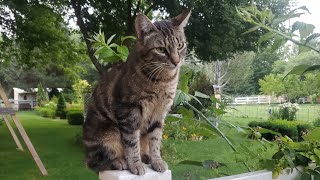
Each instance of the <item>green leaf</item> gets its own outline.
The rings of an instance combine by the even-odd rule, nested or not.
[[[289,75],[291,74],[302,75],[307,72],[312,71],[318,70],[320,69],[320,65],[308,65],[302,64],[304,65],[300,65],[293,67],[293,69],[291,71],[286,74],[284,78],[285,78]]]
[[[259,128],[259,132],[263,134],[268,133],[270,133],[274,135],[281,136],[281,134],[272,130],[267,129],[263,128]]]
[[[210,99],[210,96],[207,95],[197,91],[196,90],[194,96],[207,99]]]
[[[123,36],[125,37],[121,37],[121,45],[125,40],[130,39],[136,40],[136,37],[132,36]]]
[[[203,167],[202,162],[199,161],[185,160],[178,163],[179,164],[184,164],[188,165],[201,166],[202,168],[202,165]]]
[[[263,42],[271,39],[275,36],[275,33],[271,32],[267,32],[269,33],[266,33],[260,37],[258,41],[258,45],[259,45]]]
[[[127,57],[128,57],[129,53],[129,49],[125,46],[118,46],[117,49],[118,52],[123,55]]]
[[[295,165],[297,166],[301,165],[302,166],[306,166],[304,167],[308,166],[309,162],[313,161],[309,158],[305,156],[300,154],[296,154],[296,158]]]
[[[99,53],[99,59],[101,59],[105,61],[109,61],[108,58],[115,55],[114,51],[112,49],[108,48],[104,48],[100,50]]]
[[[245,32],[241,34],[244,35],[254,31],[259,29],[261,26],[256,26],[252,28],[251,28]]]
[[[281,159],[284,155],[283,151],[279,150],[279,151],[275,153],[272,157],[272,159],[277,159],[277,160]]]
[[[106,44],[109,45],[112,40],[116,35],[117,34],[113,34],[110,38],[109,36],[109,39],[108,39]]]
[[[307,37],[305,42],[306,44],[310,41],[319,37],[320,37],[320,33],[314,33],[312,34],[308,37]]]
[[[301,174],[301,180],[312,180],[311,174],[304,172]]]
[[[188,102],[192,99],[188,96],[189,95],[183,92],[179,89],[177,89],[175,98],[174,98],[173,102],[173,106],[175,106],[179,105],[184,102]]]
[[[273,45],[271,47],[271,52],[275,52],[276,50],[280,48],[280,47],[283,43],[285,40],[283,37],[277,35],[276,37],[275,35],[275,39]]]

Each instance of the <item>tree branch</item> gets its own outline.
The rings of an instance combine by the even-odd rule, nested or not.
[[[95,57],[91,42],[89,41],[90,37],[89,36],[88,31],[82,18],[81,11],[81,6],[78,0],[71,0],[71,4],[75,12],[75,15],[77,19],[77,23],[83,36],[85,42],[87,46],[87,49],[88,55],[90,59],[98,71],[101,76],[108,68],[109,67],[104,67],[99,63],[97,58]]]

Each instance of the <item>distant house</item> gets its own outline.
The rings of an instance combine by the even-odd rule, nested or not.
[[[18,110],[34,109],[35,106],[37,106],[37,99],[36,101],[37,95],[37,88],[32,88],[28,91],[18,88],[13,88],[14,92],[14,96],[13,103],[15,109]],[[62,88],[58,88],[58,91],[61,92],[62,90]],[[52,89],[47,88],[47,92],[48,92]]]

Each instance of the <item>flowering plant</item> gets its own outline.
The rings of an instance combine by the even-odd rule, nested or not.
[[[296,112],[300,109],[299,104],[295,103],[290,103],[291,102],[287,103],[281,104],[279,106],[279,113],[281,117],[281,119],[285,119],[291,121],[296,119]]]

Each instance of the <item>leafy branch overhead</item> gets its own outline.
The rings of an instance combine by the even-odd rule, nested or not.
[[[244,34],[250,33],[256,31],[267,30],[268,32],[261,36],[258,42],[258,46],[267,41],[273,41],[272,50],[275,50],[288,41],[290,41],[298,45],[299,45],[299,53],[305,52],[313,50],[320,53],[320,48],[316,44],[320,37],[320,33],[314,33],[315,25],[309,24],[303,22],[297,21],[291,26],[289,30],[286,30],[283,24],[287,21],[293,18],[299,17],[303,14],[310,13],[308,9],[304,6],[294,9],[283,15],[275,16],[270,9],[266,9],[260,10],[255,6],[249,6],[245,7],[237,7],[237,12],[239,17],[245,21],[255,26],[243,33]]]
[[[117,62],[121,60],[121,61],[125,62],[126,61],[129,54],[129,50],[127,46],[123,45],[123,42],[128,39],[133,39],[133,40],[137,39],[133,36],[125,36],[120,38],[120,45],[115,43],[111,43],[114,38],[117,35],[115,34],[110,37],[109,37],[107,41],[105,41],[105,36],[103,32],[99,31],[99,33],[95,33],[95,35],[93,35],[93,39],[89,40],[94,44],[92,45],[95,50],[94,56],[95,55],[98,59],[99,63],[105,66],[109,64],[112,64]]]

